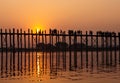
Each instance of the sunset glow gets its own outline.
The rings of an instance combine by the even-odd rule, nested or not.
[[[70,29],[74,29],[89,30],[93,29],[94,31],[97,30],[114,30],[118,31],[119,30],[120,22],[120,0],[79,0],[34,0],[36,1],[32,0],[0,0],[0,27],[10,27],[8,28],[17,27],[19,28],[23,27],[23,29],[26,28],[33,28],[36,26],[32,27],[31,25],[35,25],[36,24],[40,25],[39,29],[43,29],[44,28],[40,26],[43,25],[44,25],[45,30],[49,29],[50,28],[54,28],[68,30],[70,27]]]
[[[59,83],[115,83],[120,83],[120,0],[0,0],[0,83]]]
[[[39,32],[44,30],[43,26],[38,25],[34,25],[36,26],[33,26],[32,30],[33,28],[33,32],[34,32],[37,33],[35,32],[39,33]]]

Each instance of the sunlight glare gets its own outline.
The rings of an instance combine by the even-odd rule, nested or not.
[[[35,25],[37,26],[34,26],[33,30],[36,34],[36,32],[39,33],[41,31],[43,31],[43,27],[39,25]]]

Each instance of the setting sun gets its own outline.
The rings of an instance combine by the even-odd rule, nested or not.
[[[40,33],[38,32],[43,31],[43,27],[39,25],[37,25],[33,27],[33,32],[35,32]]]

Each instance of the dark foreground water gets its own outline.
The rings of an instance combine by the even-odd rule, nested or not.
[[[99,53],[93,52],[82,52],[84,53],[78,52],[56,52],[52,53],[48,52],[23,52],[9,53],[11,52],[4,53],[0,53],[0,83],[81,83],[120,83],[120,56],[119,52],[109,52],[105,51],[103,52],[97,52]]]

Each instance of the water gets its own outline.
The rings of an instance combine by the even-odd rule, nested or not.
[[[80,83],[78,82],[87,83],[110,83],[114,83],[112,82],[119,83],[120,81],[120,56],[119,52],[103,51],[105,52],[97,52],[99,53],[93,52],[69,52],[26,52],[21,52],[11,53],[9,52],[0,54],[0,83],[22,83],[20,82],[27,83],[40,83],[38,82],[47,83],[68,83],[66,82],[73,83]]]

